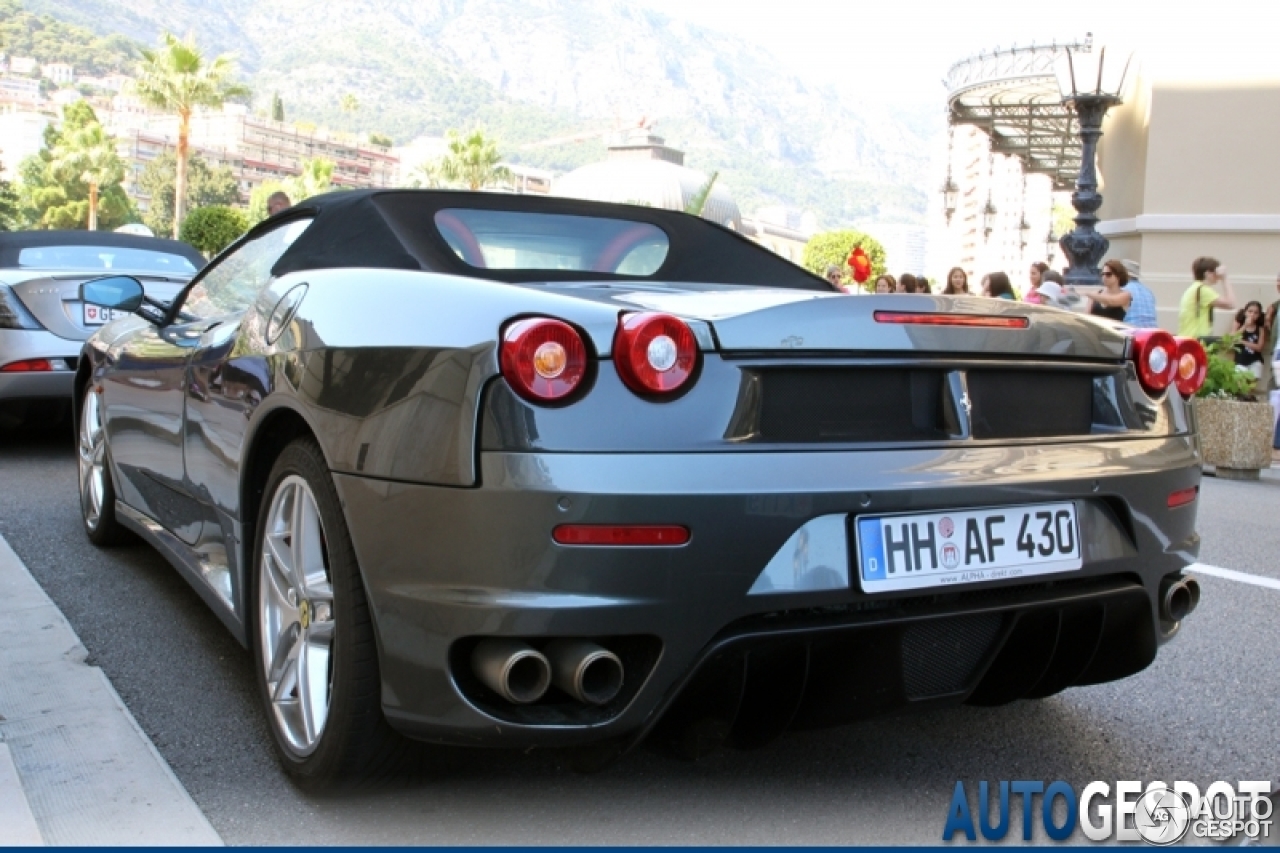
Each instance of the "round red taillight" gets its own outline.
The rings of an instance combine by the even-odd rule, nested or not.
[[[1177,345],[1172,335],[1162,330],[1139,330],[1134,336],[1131,356],[1136,366],[1139,380],[1144,389],[1153,393],[1163,392],[1173,381],[1177,368]]]
[[[697,365],[698,351],[693,332],[685,322],[670,315],[655,313],[634,313],[622,317],[613,343],[613,357],[619,376],[627,386],[637,393],[647,395],[670,394],[685,386],[692,376]]]
[[[587,351],[585,342],[577,330],[563,321],[547,318],[530,318],[511,323],[503,333],[500,351],[500,365],[503,376],[515,392],[531,402],[542,403],[561,401],[568,397],[581,385],[587,370]]]
[[[1179,393],[1186,397],[1192,397],[1204,383],[1207,373],[1207,355],[1203,346],[1199,341],[1191,338],[1176,338],[1176,358],[1174,383]]]

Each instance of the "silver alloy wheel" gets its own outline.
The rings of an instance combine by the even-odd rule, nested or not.
[[[315,498],[305,479],[292,474],[281,481],[272,496],[260,550],[258,602],[259,634],[263,668],[274,721],[290,750],[302,758],[314,751],[324,730],[330,706],[332,682],[332,656],[335,631],[332,584],[327,561],[324,533]]]
[[[101,517],[106,486],[105,477],[105,434],[103,428],[100,395],[91,387],[84,398],[78,445],[78,463],[82,510],[86,525],[92,530],[97,528]]]

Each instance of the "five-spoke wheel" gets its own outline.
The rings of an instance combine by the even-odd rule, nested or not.
[[[312,753],[328,720],[332,688],[332,657],[335,632],[333,589],[328,566],[324,529],[313,492],[301,475],[290,475],[280,482],[272,496],[263,533],[258,593],[262,665],[274,721],[289,748],[301,757]]]
[[[97,545],[114,545],[128,540],[130,534],[117,523],[115,513],[115,492],[111,476],[101,392],[91,384],[86,389],[82,399],[77,444],[80,502],[84,527],[90,541]]]
[[[356,556],[333,479],[320,448],[311,438],[300,438],[283,449],[269,474],[258,516],[250,590],[252,639],[260,692],[283,766],[300,786],[316,789],[365,780],[398,769],[415,751],[389,727],[382,712],[380,671],[372,618]]]

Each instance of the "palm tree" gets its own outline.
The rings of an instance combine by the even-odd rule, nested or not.
[[[220,107],[226,99],[250,94],[248,88],[231,80],[236,68],[233,56],[225,54],[208,61],[195,45],[193,36],[182,41],[170,33],[164,33],[160,49],[142,51],[143,60],[138,67],[136,92],[144,101],[158,108],[178,115],[177,165],[175,179],[174,227],[173,236],[177,237],[181,223],[186,192],[191,115],[196,107]]]
[[[504,166],[500,165],[501,157],[498,151],[496,141],[486,138],[482,130],[476,129],[464,138],[451,129],[447,135],[447,152],[439,163],[440,177],[447,181],[462,184],[474,191],[498,181],[510,179],[510,171]]]
[[[707,181],[697,190],[693,194],[685,206],[685,212],[694,215],[701,216],[712,191],[713,186],[718,178],[719,172],[715,171],[711,175]]]
[[[114,139],[108,136],[100,123],[94,122],[63,135],[61,140],[52,152],[51,170],[65,179],[77,179],[87,184],[89,189],[88,210],[88,230],[97,230],[99,193],[100,188],[119,183],[124,177],[125,165],[117,152]]]

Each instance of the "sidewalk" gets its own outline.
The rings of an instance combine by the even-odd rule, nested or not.
[[[72,628],[0,536],[0,845],[98,846],[103,845],[222,845],[218,836],[126,708],[101,670],[85,664],[87,653]]]

